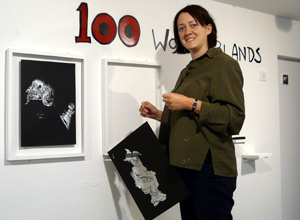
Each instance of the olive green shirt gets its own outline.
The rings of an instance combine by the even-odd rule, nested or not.
[[[171,165],[190,169],[201,170],[209,149],[211,150],[213,167],[215,175],[231,177],[237,176],[236,162],[234,145],[232,139],[232,135],[239,134],[245,118],[244,97],[242,88],[243,86],[243,77],[238,62],[223,52],[218,48],[210,48],[208,52],[199,58],[191,61],[181,72],[174,88],[171,92],[182,94],[202,101],[201,109],[199,115],[188,110],[176,111],[171,111],[165,106],[163,111],[159,137],[160,141],[168,150]]]

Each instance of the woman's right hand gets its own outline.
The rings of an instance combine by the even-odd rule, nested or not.
[[[145,117],[158,120],[159,121],[161,121],[162,111],[159,110],[153,105],[149,102],[147,101],[143,101],[141,105],[139,111],[140,111],[140,115],[143,117]]]

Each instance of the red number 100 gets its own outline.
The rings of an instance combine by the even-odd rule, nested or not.
[[[94,19],[92,23],[92,33],[95,40],[104,45],[109,44],[113,41],[116,35],[117,29],[116,24],[114,20],[109,14],[105,13],[99,13]],[[138,22],[133,16],[127,15],[122,17],[119,21],[118,30],[118,34],[120,39],[127,47],[131,47],[136,46],[138,42],[140,37],[140,27]],[[76,43],[91,43],[91,38],[87,35],[88,26],[87,28],[88,18],[88,7],[87,3],[81,3],[78,9],[76,10],[80,12],[80,16],[79,23],[80,23],[79,36],[76,36],[75,39]]]

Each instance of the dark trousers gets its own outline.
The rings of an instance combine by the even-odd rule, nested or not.
[[[191,195],[180,203],[180,208],[182,220],[232,220],[231,210],[234,204],[233,193],[236,188],[236,177],[226,177],[218,176],[214,175],[212,164],[208,162],[203,166],[202,171],[199,171],[182,168],[177,169],[183,180],[187,186],[191,193]]]

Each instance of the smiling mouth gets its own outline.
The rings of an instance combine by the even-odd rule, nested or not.
[[[187,41],[185,42],[190,42],[196,39],[194,38],[189,38],[185,40]]]

